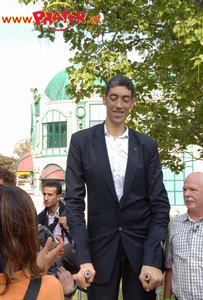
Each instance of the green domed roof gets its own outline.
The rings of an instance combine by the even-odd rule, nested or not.
[[[50,81],[45,90],[45,93],[49,99],[50,100],[56,101],[57,100],[68,100],[72,97],[71,96],[66,94],[65,89],[66,84],[67,86],[68,78],[68,74],[66,71],[66,69],[63,70],[53,77],[54,78]]]

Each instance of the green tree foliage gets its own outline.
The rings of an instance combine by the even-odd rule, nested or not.
[[[10,157],[4,156],[0,154],[0,167],[2,167],[6,169],[7,169],[12,172],[14,171],[17,160],[13,157]]]
[[[18,159],[25,153],[29,151],[30,151],[30,140],[26,138],[27,139],[23,139],[19,141],[19,142],[14,145],[14,148],[13,153],[17,158]]]
[[[50,1],[43,1],[44,5],[43,11],[55,11],[56,7],[52,6],[47,8],[50,4],[59,2],[69,3],[72,11],[82,11],[86,13],[86,24],[78,23],[71,23],[71,28],[63,32],[65,42],[70,44],[70,49],[74,50],[74,57],[70,59],[72,66],[67,68],[70,80],[65,91],[78,101],[91,95],[96,88],[99,94],[104,92],[104,85],[111,76],[117,74],[123,74],[133,79],[136,87],[135,92],[136,105],[130,113],[128,122],[129,126],[139,131],[144,132],[156,139],[160,150],[160,156],[162,163],[178,173],[184,167],[178,157],[179,153],[186,150],[189,144],[203,146],[203,99],[202,95],[203,63],[203,1],[199,0],[146,0],[88,0]],[[40,31],[39,38],[48,38],[54,42],[54,31],[49,29],[42,21],[40,26],[35,25],[35,29]],[[101,24],[88,22],[92,16],[96,16],[101,15]],[[161,91],[155,102],[152,98],[152,91]],[[64,28],[60,19],[55,22],[55,28]],[[67,6],[62,4],[57,6],[58,11],[67,10]],[[30,2],[37,3],[37,0],[18,1],[26,4]],[[199,150],[200,158],[203,158],[203,151]],[[135,58],[139,55],[139,59]]]

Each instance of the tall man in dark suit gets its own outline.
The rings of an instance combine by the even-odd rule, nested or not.
[[[120,281],[122,279],[123,300],[140,300],[155,299],[155,290],[163,281],[162,269],[163,263],[163,253],[162,244],[166,238],[169,219],[169,204],[167,194],[163,184],[163,178],[156,141],[127,127],[125,121],[129,111],[134,106],[134,86],[131,80],[123,76],[114,76],[107,83],[103,102],[106,107],[107,115],[104,123],[76,133],[72,135],[67,162],[66,179],[66,192],[65,196],[66,204],[67,223],[74,241],[81,268],[77,276],[77,280],[80,285],[88,288],[88,300],[116,300],[118,296]],[[87,192],[87,225],[85,222],[84,215],[86,190]],[[150,274],[151,280],[147,283],[143,277],[145,273]],[[85,273],[89,269],[91,276],[89,281],[85,280]]]

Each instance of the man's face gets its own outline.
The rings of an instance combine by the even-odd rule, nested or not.
[[[44,187],[44,193],[43,191],[44,199],[44,204],[48,209],[51,208],[56,208],[56,211],[59,206],[59,202],[61,197],[60,193],[58,196],[56,191],[57,191],[56,187]]]
[[[130,109],[133,107],[134,103],[134,98],[132,101],[131,96],[131,90],[130,90],[123,86],[118,86],[111,88],[107,97],[103,94],[103,102],[107,109],[107,120],[111,123],[115,125],[119,125],[124,124]]]
[[[199,174],[201,173],[193,173],[189,175],[185,180],[183,188],[183,194],[185,203],[190,214],[191,211],[192,215],[191,217],[197,215],[198,217],[201,213],[203,217],[203,186],[200,182],[201,175]]]

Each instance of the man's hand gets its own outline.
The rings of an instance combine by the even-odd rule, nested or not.
[[[69,230],[69,229],[68,225],[67,227],[66,216],[61,216],[63,217],[58,217],[58,222],[60,226],[62,226],[64,230]]]
[[[64,293],[65,294],[71,293],[70,292],[74,287],[74,281],[73,277],[70,272],[65,270],[64,267],[59,267],[57,271],[57,276],[62,285]]]
[[[96,273],[94,268],[92,264],[90,263],[80,264],[81,269],[80,270],[77,274],[74,274],[74,277],[77,282],[77,284],[83,288],[89,287],[91,283],[94,279],[95,273]],[[87,281],[85,278],[85,272],[88,271],[90,272],[90,277]]]
[[[161,285],[163,285],[163,275],[161,270],[157,268],[150,266],[143,265],[139,278],[142,283],[144,289],[148,292],[151,290],[158,288]],[[150,279],[148,283],[144,278],[144,274],[146,274],[146,273],[150,275]]]
[[[64,246],[64,244],[63,239],[59,236],[57,234],[56,238],[59,242],[59,243],[55,248],[50,251],[49,250],[52,244],[52,239],[50,236],[47,240],[46,243],[43,248],[39,253],[37,257],[37,264],[41,270],[42,269],[44,272],[44,274],[46,274],[48,270],[53,263],[58,257],[60,253],[60,252]]]

